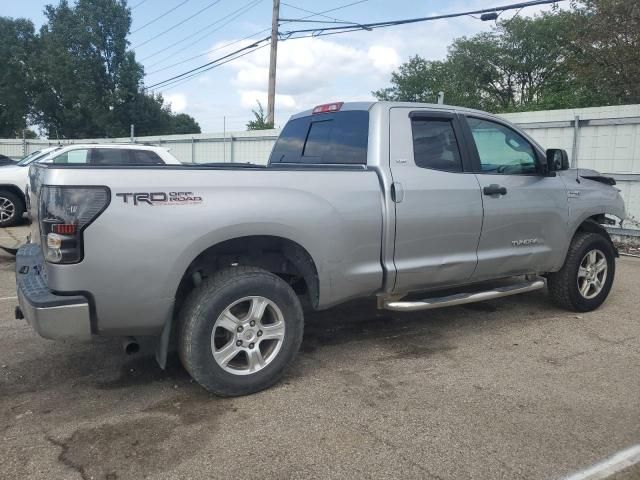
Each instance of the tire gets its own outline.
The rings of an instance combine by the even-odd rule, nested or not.
[[[560,271],[548,274],[547,281],[548,289],[553,300],[556,304],[568,310],[578,312],[585,312],[597,309],[606,299],[611,289],[615,274],[615,251],[609,239],[600,234],[594,233],[577,233],[571,243],[563,266]],[[602,268],[603,262],[607,264],[604,273],[594,273]],[[595,265],[601,265],[590,269],[592,258],[596,259]],[[591,286],[587,287],[590,279],[594,279]]]
[[[5,190],[0,190],[0,228],[15,226],[22,218],[24,211],[24,205],[22,200],[13,193]]]
[[[179,314],[178,349],[182,364],[192,377],[208,391],[221,396],[235,396],[251,394],[270,387],[280,379],[295,357],[302,340],[304,324],[303,312],[298,298],[292,288],[284,280],[269,272],[255,267],[233,267],[218,272],[189,294]],[[264,313],[259,315],[261,308]]]

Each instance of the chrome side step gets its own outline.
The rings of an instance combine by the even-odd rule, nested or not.
[[[395,299],[387,299],[382,301],[382,308],[389,310],[400,311],[417,311],[458,305],[488,300],[542,289],[545,285],[545,281],[541,279],[524,282],[472,293],[462,293],[413,301],[406,301]]]

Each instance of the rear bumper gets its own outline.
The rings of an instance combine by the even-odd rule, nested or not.
[[[40,336],[50,339],[64,339],[68,338],[87,339],[91,337],[91,320],[89,302],[83,295],[59,295],[52,293],[47,284],[44,266],[44,260],[40,247],[34,244],[27,244],[19,248],[16,257],[16,274],[17,294],[20,307],[28,322]]]

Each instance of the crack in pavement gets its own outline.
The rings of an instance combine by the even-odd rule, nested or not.
[[[58,462],[71,469],[79,473],[82,480],[90,480],[90,478],[86,472],[84,466],[77,464],[69,459],[67,455],[69,448],[68,444],[65,442],[57,440],[49,435],[44,436],[48,442],[61,449],[61,451],[57,458]]]

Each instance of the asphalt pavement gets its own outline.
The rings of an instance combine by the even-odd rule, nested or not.
[[[572,474],[640,441],[640,259],[620,258],[613,292],[601,310],[584,314],[568,313],[551,305],[545,290],[478,304],[408,314],[378,311],[372,301],[360,301],[324,312],[306,315],[306,332],[300,353],[283,382],[264,392],[231,400],[211,396],[189,378],[174,354],[165,372],[158,367],[149,348],[134,356],[124,356],[118,339],[98,339],[90,343],[54,342],[39,338],[24,321],[14,320],[15,290],[12,256],[0,252],[0,479],[128,479],[291,478],[556,479]],[[628,480],[640,478],[638,465],[613,477]],[[12,230],[12,237],[24,235],[24,227]]]

